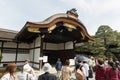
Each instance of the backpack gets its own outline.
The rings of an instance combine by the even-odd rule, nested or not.
[[[77,80],[84,80],[84,76],[83,72],[79,69],[75,71],[75,75]]]
[[[89,66],[89,71],[88,69],[89,76],[87,77],[92,78],[93,78],[93,73],[92,68],[93,67]]]

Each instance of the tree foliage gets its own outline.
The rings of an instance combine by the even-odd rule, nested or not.
[[[107,25],[101,25],[98,29],[95,35],[94,36],[94,41],[92,42],[83,43],[85,44],[80,47],[80,48],[84,50],[82,51],[87,50],[91,53],[92,53],[92,55],[100,56],[98,55],[103,56],[111,56],[109,55],[113,56],[115,54],[120,53],[120,32],[114,31],[113,31],[111,27]]]

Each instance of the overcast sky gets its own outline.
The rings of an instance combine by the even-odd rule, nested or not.
[[[21,30],[24,25],[25,25],[26,21],[38,22],[43,20],[54,14],[59,13],[66,13],[66,11],[71,9],[72,8],[76,8],[79,15],[79,18],[86,27],[90,35],[94,35],[100,25],[108,25],[114,30],[120,31],[120,0],[0,0],[0,28],[10,29],[13,30],[17,30],[17,31]]]

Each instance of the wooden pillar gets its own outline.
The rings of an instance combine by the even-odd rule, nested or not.
[[[33,54],[33,61],[31,62],[33,62],[32,66],[34,67],[34,61],[35,49],[35,41],[34,39],[34,43]]]
[[[1,48],[1,57],[3,53],[3,51],[4,41],[2,41]],[[1,59],[0,61],[1,63]]]
[[[1,48],[1,55],[3,52],[4,41],[2,41]]]
[[[17,63],[18,51],[19,43],[17,41],[17,45],[16,52],[15,63]]]
[[[75,44],[76,44],[73,40],[73,50],[74,54],[73,52],[75,58],[76,55],[75,50]]]
[[[43,36],[40,36],[41,40],[40,41],[40,57],[43,57]],[[40,70],[42,67],[42,60],[39,60],[40,63],[39,68]]]
[[[75,42],[73,40],[73,50],[75,50]]]
[[[65,49],[65,42],[64,44],[64,51]]]
[[[46,51],[47,44],[45,41],[45,49]]]

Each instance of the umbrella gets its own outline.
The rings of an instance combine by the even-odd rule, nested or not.
[[[84,56],[78,55],[76,58],[77,61],[88,61],[89,59],[88,58]]]

